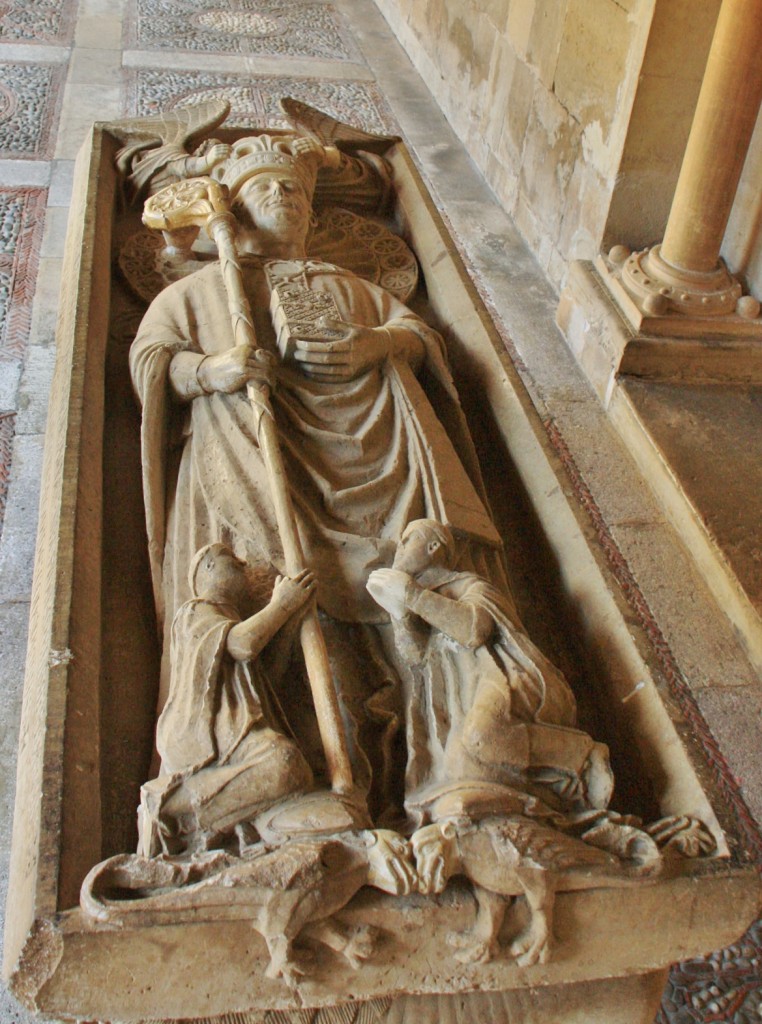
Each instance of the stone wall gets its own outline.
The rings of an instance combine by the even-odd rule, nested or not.
[[[564,278],[567,260],[594,257],[602,242],[656,0],[427,0],[375,0],[506,210],[512,215],[544,269],[557,285]]]
[[[704,73],[721,0],[656,0],[646,51],[641,65],[636,95],[633,103],[603,240],[603,249],[621,242],[634,249],[644,248],[661,240],[665,229]]]
[[[506,211],[511,215],[543,267],[557,286],[563,282],[570,259],[589,259],[618,242],[640,249],[663,237],[721,0],[426,0],[375,0]],[[762,163],[762,126],[747,164],[723,252],[732,268],[746,276],[753,291],[762,292],[762,204],[757,186]]]

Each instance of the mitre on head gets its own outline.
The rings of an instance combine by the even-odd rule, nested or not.
[[[240,139],[233,144],[230,156],[212,170],[211,176],[228,187],[231,200],[235,198],[245,182],[261,173],[276,172],[292,177],[301,184],[311,200],[315,189],[318,167],[323,163],[322,154],[317,150],[294,153],[293,146],[297,136],[274,136],[263,134]]]

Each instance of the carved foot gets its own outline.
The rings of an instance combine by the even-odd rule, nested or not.
[[[369,925],[363,925],[352,929],[349,935],[347,943],[341,952],[354,969],[359,968],[363,962],[371,957],[374,953],[379,933],[378,929]]]
[[[475,939],[472,933],[451,932],[447,936],[447,943],[456,948],[455,958],[465,964],[484,964],[490,962],[499,954],[500,948],[496,941],[480,941]]]
[[[305,974],[309,971],[314,959],[311,954],[302,950],[297,957],[291,941],[283,936],[272,939],[267,940],[268,947],[270,954],[270,962],[265,971],[265,976],[272,979],[282,978],[289,988],[296,988]]]
[[[361,925],[348,927],[336,921],[323,920],[309,923],[303,930],[302,935],[312,941],[318,942],[341,954],[355,970],[373,955],[377,939],[380,933],[378,929],[370,925]]]
[[[716,841],[706,825],[701,820],[691,816],[669,816],[647,825],[645,830],[656,843],[660,849],[689,858],[711,855],[716,851]]]
[[[550,957],[550,934],[546,919],[535,916],[532,920],[516,937],[510,944],[508,948],[510,955],[515,958],[519,966],[524,967],[532,966],[538,963],[547,963]]]

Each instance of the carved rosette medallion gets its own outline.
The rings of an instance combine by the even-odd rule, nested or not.
[[[311,254],[349,269],[388,290],[403,302],[407,302],[416,290],[418,279],[418,264],[414,255],[404,240],[379,223],[346,210],[329,209],[321,217],[311,245]]]

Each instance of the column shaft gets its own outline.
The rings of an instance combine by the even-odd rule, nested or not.
[[[762,0],[723,0],[692,127],[661,250],[662,258],[672,266],[694,272],[707,272],[716,269],[725,231],[762,98]]]

